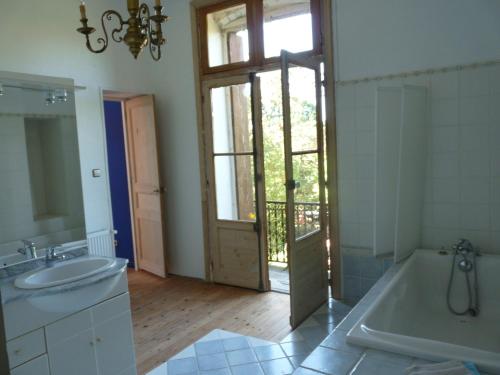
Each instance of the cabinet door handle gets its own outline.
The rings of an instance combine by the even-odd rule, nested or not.
[[[19,355],[20,354],[22,350],[20,349],[16,349],[15,351],[14,349],[14,354],[17,355]]]
[[[99,338],[96,338],[96,341],[99,343],[102,341],[101,338],[97,337]]]

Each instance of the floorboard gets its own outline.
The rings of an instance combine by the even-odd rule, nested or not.
[[[143,374],[154,368],[181,350],[217,328],[277,342],[284,338],[291,330],[289,323],[289,295],[277,293],[260,293],[245,289],[212,284],[198,280],[174,276],[163,279],[142,271],[129,271],[128,275],[130,292],[138,373]]]

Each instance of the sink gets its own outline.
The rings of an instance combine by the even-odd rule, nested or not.
[[[34,271],[19,276],[14,283],[16,287],[24,289],[38,289],[56,286],[86,278],[105,271],[113,266],[116,262],[114,258],[96,257],[87,257],[68,261],[62,261],[56,264],[52,267]]]

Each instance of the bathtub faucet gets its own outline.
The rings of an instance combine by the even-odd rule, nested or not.
[[[474,253],[476,252],[473,245],[472,244],[469,240],[465,239],[460,239],[457,244],[452,247],[455,251],[464,254]]]

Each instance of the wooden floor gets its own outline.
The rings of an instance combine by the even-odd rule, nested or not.
[[[128,271],[136,354],[139,374],[144,374],[157,366],[178,352],[214,329],[218,328],[277,342],[284,338],[291,330],[289,323],[289,295],[274,293],[260,293],[244,289],[206,283],[202,281],[179,277],[163,279],[144,272]]]

